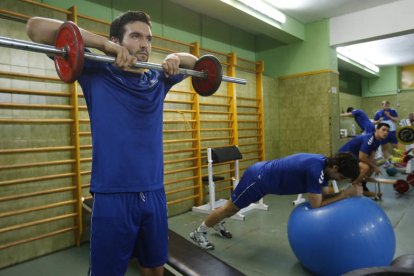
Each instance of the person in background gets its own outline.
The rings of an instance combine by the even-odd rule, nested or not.
[[[348,107],[346,113],[343,113],[339,116],[346,117],[353,117],[355,121],[361,129],[364,132],[361,134],[367,134],[372,133],[375,131],[375,127],[367,115],[364,111],[360,109],[356,109],[352,107]]]
[[[345,144],[339,149],[339,152],[351,152],[359,161],[360,175],[352,182],[355,184],[362,183],[363,191],[364,196],[376,196],[376,193],[370,192],[367,186],[367,182],[364,180],[369,177],[374,173],[377,175],[381,173],[380,168],[376,165],[375,158],[375,152],[386,138],[389,132],[389,125],[385,123],[379,123],[376,127],[375,132],[370,134],[360,135],[353,138]]]
[[[408,116],[408,120],[411,126],[414,126],[414,113],[409,113]]]
[[[406,170],[404,171],[408,174],[412,173],[414,170],[414,162],[413,157],[414,159],[414,153],[413,151],[414,147],[414,143],[405,146],[405,151],[399,150],[393,150],[402,157],[401,160]],[[409,113],[406,120],[400,120],[405,122],[400,124],[402,125],[400,126],[414,126],[414,113]],[[396,166],[398,165],[397,163]]]
[[[249,167],[244,173],[240,181],[231,195],[231,198],[222,206],[214,210],[194,231],[190,233],[190,238],[200,247],[204,249],[210,250],[214,249],[214,245],[207,239],[207,231],[210,227],[219,232],[220,235],[230,239],[232,236],[230,232],[223,227],[224,219],[232,216],[242,209],[259,200],[264,196],[268,194],[283,195],[290,195],[306,193],[309,201],[312,208],[317,208],[348,197],[362,195],[362,187],[359,185],[351,185],[345,190],[334,194],[330,194],[328,184],[329,180],[340,180],[349,179],[353,182],[359,175],[359,167],[357,159],[350,153],[339,153],[332,157],[328,157],[318,154],[300,153],[279,159],[268,161],[259,162]]]
[[[386,123],[390,126],[390,130],[387,139],[384,140],[381,146],[383,156],[386,161],[383,167],[387,167],[391,165],[390,159],[391,155],[392,149],[389,148],[388,144],[391,144],[393,149],[398,149],[398,141],[396,135],[396,124],[399,124],[398,114],[396,110],[391,108],[390,105],[391,105],[389,101],[382,101],[382,109],[377,111],[374,117],[374,124],[382,123]]]
[[[414,113],[409,113],[408,116],[408,122],[410,126],[414,126]],[[411,155],[413,154],[412,149],[414,149],[414,143],[409,145],[408,146],[407,144],[406,149],[408,152],[409,154],[411,151]]]
[[[164,99],[172,86],[183,80],[184,76],[179,73],[179,67],[193,69],[198,58],[188,53],[172,53],[166,56],[161,65],[163,71],[148,70],[131,68],[137,61],[147,62],[151,52],[152,34],[150,16],[143,11],[128,11],[115,18],[110,27],[110,33],[108,39],[80,28],[85,46],[103,51],[108,55],[116,57],[115,63],[111,64],[85,59],[83,69],[78,79],[84,94],[90,118],[92,134],[93,155],[90,191],[93,197],[90,238],[90,260],[89,275],[99,275],[118,276],[125,275],[131,258],[138,257],[140,275],[163,275],[164,268],[168,255],[168,220],[166,198],[164,186],[162,132],[163,124],[163,107]],[[52,45],[62,21],[47,18],[33,17],[28,22],[26,28],[29,37],[35,42]]]

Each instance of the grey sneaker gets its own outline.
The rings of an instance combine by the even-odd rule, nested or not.
[[[194,230],[194,231],[190,233],[190,238],[196,243],[197,243],[200,248],[207,250],[212,250],[214,249],[214,245],[210,242],[209,241],[206,236],[208,234],[205,232],[200,232],[196,230]]]
[[[224,227],[225,221],[222,221],[214,226],[213,229],[218,232],[220,236],[224,237],[229,239],[232,238],[232,234]]]

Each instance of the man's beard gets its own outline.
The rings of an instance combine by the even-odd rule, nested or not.
[[[145,52],[140,51],[142,52],[137,52],[134,54],[130,54],[133,55],[137,58],[138,61],[144,62],[148,62],[149,56],[148,52],[144,51]],[[143,59],[141,58],[144,57]]]

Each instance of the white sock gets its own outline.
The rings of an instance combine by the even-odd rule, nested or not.
[[[205,224],[204,220],[199,227],[197,229],[198,232],[207,232],[208,228]]]

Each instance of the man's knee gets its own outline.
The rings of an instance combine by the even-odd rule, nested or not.
[[[368,164],[361,162],[359,163],[360,173],[360,174],[364,174],[368,172],[370,170],[370,166]]]
[[[361,178],[366,177],[370,177],[373,172],[373,168],[372,168],[366,164],[361,165],[360,163],[360,176]]]
[[[232,199],[228,200],[224,206],[224,212],[226,216],[226,217],[230,217],[237,213],[240,209],[230,200]]]
[[[152,268],[148,268],[140,266],[139,267],[139,268],[141,275],[148,276],[163,276],[164,274],[164,267],[162,266],[160,266]]]

